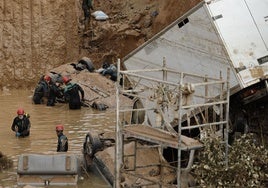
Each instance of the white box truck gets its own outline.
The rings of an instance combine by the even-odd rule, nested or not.
[[[227,67],[231,67],[230,84],[230,117],[234,131],[237,131],[239,126],[243,127],[242,133],[249,124],[253,130],[262,127],[264,131],[268,131],[267,125],[268,118],[264,115],[268,113],[266,102],[268,97],[267,93],[268,65],[268,0],[206,0],[201,2],[149,40],[143,45],[136,49],[122,60],[125,69],[129,70],[161,68],[163,63],[163,58],[165,58],[167,67],[174,70],[212,77],[217,77],[220,71],[223,77],[226,77],[226,71]],[[162,75],[152,75],[160,79],[162,79]],[[173,78],[167,78],[172,81]]]

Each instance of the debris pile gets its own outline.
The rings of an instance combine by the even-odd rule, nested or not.
[[[10,159],[0,151],[0,172],[2,171],[10,168],[13,167],[13,161]]]
[[[203,151],[199,154],[198,158],[198,162],[194,166],[194,175],[197,181],[201,187],[268,187],[268,150],[264,146],[260,146],[256,143],[256,139],[253,134],[246,134],[240,137],[242,138],[236,140],[232,145],[229,150],[229,155],[228,168],[227,170],[224,161],[224,148],[220,141],[220,140],[213,139],[204,141],[205,146]]]
[[[79,84],[83,88],[84,92],[84,106],[91,107],[98,110],[104,110],[108,108],[116,108],[116,90],[114,77],[109,74],[103,74],[99,70],[101,69],[95,70],[95,69],[91,61],[88,57],[83,57],[82,59],[76,62],[67,63],[51,70],[47,74],[56,82],[62,82],[61,78],[66,76],[72,80],[72,82]],[[120,95],[121,99],[127,104],[132,105],[132,100],[126,96]]]

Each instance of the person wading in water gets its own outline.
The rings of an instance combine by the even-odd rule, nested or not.
[[[82,106],[81,100],[84,101],[84,90],[79,85],[75,83],[70,83],[71,79],[67,77],[63,77],[63,81],[66,86],[64,89],[64,93],[65,101],[69,103],[69,109],[81,109],[81,104]],[[81,98],[80,96],[81,93]]]
[[[16,136],[18,137],[22,137],[29,136],[30,134],[30,130],[31,124],[29,119],[29,115],[25,114],[24,109],[20,108],[17,111],[17,117],[14,118],[11,128],[13,132],[14,131]]]
[[[56,126],[56,133],[58,137],[57,152],[67,152],[68,150],[68,139],[63,133],[64,128],[63,125],[60,124]]]

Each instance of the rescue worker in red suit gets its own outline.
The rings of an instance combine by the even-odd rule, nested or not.
[[[69,103],[69,109],[81,109],[82,101],[84,101],[84,91],[81,86],[75,83],[70,83],[71,79],[67,77],[63,77],[63,82],[65,83],[66,87],[64,89],[64,93],[65,101]]]
[[[56,133],[58,137],[57,152],[67,152],[68,150],[68,139],[63,133],[64,128],[63,125],[59,124],[61,125],[57,125],[56,128]]]
[[[11,128],[13,132],[14,131],[16,136],[18,137],[22,137],[29,136],[30,134],[30,130],[31,124],[29,118],[29,117],[26,113],[25,115],[24,109],[20,108],[17,111],[17,117],[14,118]]]

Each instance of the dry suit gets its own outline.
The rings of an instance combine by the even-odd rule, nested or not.
[[[62,132],[58,134],[58,141],[57,148],[57,152],[67,152],[68,150],[68,139]]]
[[[23,115],[23,119],[20,119],[18,116],[14,118],[13,123],[11,127],[12,130],[15,131],[16,131],[16,126],[18,129],[18,133],[17,131],[16,136],[29,136],[30,134],[30,130],[31,124],[29,118],[25,115]]]
[[[84,90],[78,84],[69,82],[64,89],[64,96],[67,103],[68,101],[69,105],[69,109],[81,109],[81,98],[84,100]],[[80,99],[79,91],[81,95],[81,97]]]
[[[51,82],[50,82],[48,86],[49,86],[48,98],[47,102],[47,106],[55,106],[57,96],[59,98],[61,98],[63,97],[63,94],[62,94],[60,89],[59,88],[55,83]]]
[[[43,97],[47,97],[48,95],[48,90],[49,90],[47,82],[45,80],[41,80],[36,87],[34,91],[33,100],[34,104],[42,104],[43,102]]]

